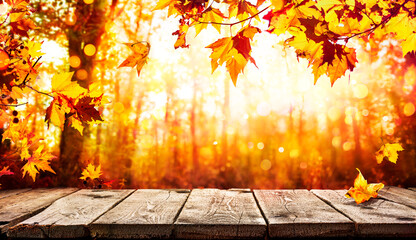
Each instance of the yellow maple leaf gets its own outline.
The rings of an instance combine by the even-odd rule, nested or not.
[[[81,121],[75,118],[71,118],[71,126],[79,132],[82,137],[83,135],[83,133],[84,127]]]
[[[199,21],[195,23],[195,30],[196,32],[195,36],[196,36],[204,29],[209,25],[207,24],[213,22],[218,23],[222,23],[224,18],[226,18],[220,10],[218,9],[213,8],[209,7],[203,14],[202,12],[202,17],[197,20]],[[221,32],[221,25],[219,24],[211,24],[211,26],[215,28],[220,34]]]
[[[385,156],[391,162],[396,163],[398,159],[398,151],[402,151],[404,150],[400,143],[397,143],[391,144],[388,143],[384,145],[376,152],[376,159],[378,164],[381,164]]]
[[[96,167],[90,163],[87,167],[87,168],[83,170],[82,175],[80,178],[80,179],[85,180],[88,178],[92,179],[90,180],[98,179],[102,174],[101,169],[101,165],[98,165],[98,167]]]
[[[361,173],[361,172],[357,167],[357,169],[359,173],[357,177],[354,182],[354,187],[351,187],[348,191],[345,196],[348,198],[354,198],[357,204],[367,201],[371,198],[377,198],[378,194],[378,191],[384,187],[384,183],[371,184],[367,184],[367,182]]]
[[[54,75],[52,79],[52,92],[61,94],[67,96],[71,98],[76,98],[82,94],[87,92],[87,90],[79,85],[76,81],[71,81],[74,72],[64,72],[66,73],[62,73]]]
[[[51,123],[60,128],[63,129],[65,120],[65,113],[66,113],[63,107],[59,104],[57,100],[53,100],[49,107],[46,110],[46,111],[45,121],[48,121],[48,126],[50,122]]]
[[[210,56],[211,60],[212,72],[216,70],[218,66],[222,65],[225,61],[226,67],[235,86],[236,84],[238,75],[242,73],[249,60],[255,65],[255,60],[251,57],[251,47],[250,42],[253,38],[256,33],[261,33],[260,29],[251,26],[247,26],[241,30],[233,37],[228,37],[222,38],[211,44],[205,48],[211,48],[212,52]]]
[[[45,151],[43,151],[44,145],[40,145],[38,148],[27,161],[25,165],[22,168],[24,178],[27,172],[34,182],[36,178],[36,176],[39,172],[40,171],[47,171],[51,172],[55,174],[54,170],[50,167],[50,165],[49,161],[56,157],[54,156],[49,153]]]
[[[141,69],[142,69],[144,65],[147,61],[149,52],[151,47],[149,43],[145,41],[141,41],[143,42],[131,43],[123,43],[130,48],[133,52],[126,60],[122,62],[118,68],[123,67],[130,67],[132,68],[136,66],[137,70],[138,76],[140,76]]]
[[[178,0],[159,0],[157,4],[153,9],[153,11],[155,10],[159,10],[163,9],[176,2]]]

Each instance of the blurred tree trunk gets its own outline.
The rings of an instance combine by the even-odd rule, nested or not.
[[[226,164],[228,159],[228,139],[227,132],[229,117],[230,116],[229,111],[230,90],[230,81],[228,78],[224,80],[224,95],[223,114],[222,135],[222,153],[220,162],[219,166],[220,170],[221,173],[225,167]]]
[[[198,184],[199,182],[199,174],[200,176],[199,169],[198,148],[196,136],[196,115],[197,95],[197,83],[196,78],[194,78],[193,85],[193,93],[192,104],[190,120],[190,124],[192,143],[192,153],[193,171],[194,183]]]
[[[84,1],[77,1],[75,8],[75,13],[77,20],[74,26],[69,26],[65,31],[68,41],[68,46],[69,56],[78,56],[81,60],[81,64],[79,68],[75,69],[71,67],[70,72],[80,69],[84,69],[88,74],[87,79],[83,80],[78,79],[75,73],[72,80],[77,82],[83,87],[87,89],[92,79],[92,73],[94,66],[95,55],[90,57],[85,55],[83,48],[88,44],[93,44],[97,50],[100,43],[101,37],[105,30],[107,1],[103,0],[96,0],[91,4],[85,4]],[[77,185],[77,180],[81,174],[81,166],[79,161],[84,145],[84,139],[79,132],[70,126],[70,122],[67,118],[61,137],[60,148],[60,166],[57,174],[59,177],[59,185],[66,186],[73,186]],[[117,0],[112,0],[111,9],[113,10],[117,4]],[[84,128],[84,135],[88,135],[88,129]]]
[[[356,116],[358,113],[356,109],[355,109],[352,114],[352,121],[354,137],[355,146],[354,155],[353,165],[359,167],[361,167],[361,161],[362,157],[361,156],[362,154],[360,140],[361,137],[357,119],[356,120]]]

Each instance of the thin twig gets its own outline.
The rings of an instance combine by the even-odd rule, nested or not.
[[[39,61],[42,57],[43,56],[39,56],[39,57],[35,62],[32,67],[33,69]],[[23,85],[25,85],[27,79],[30,73],[31,72],[27,73],[27,74],[23,82]]]
[[[27,105],[28,103],[27,101],[26,103],[16,104],[1,104],[0,102],[0,106],[17,107],[22,106],[24,105]]]
[[[211,22],[204,22],[198,21],[199,24],[209,24],[218,25],[231,26],[244,22],[253,18],[257,16],[266,10],[269,9],[270,6],[269,6],[255,14],[247,18],[237,22],[231,23],[227,23]]]
[[[40,94],[42,94],[48,96],[52,98],[55,98],[53,96],[47,93],[40,91],[36,89],[31,86],[25,84],[24,86],[25,86],[34,91]]]

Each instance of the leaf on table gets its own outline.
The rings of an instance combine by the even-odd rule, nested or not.
[[[351,187],[348,191],[345,196],[348,198],[354,198],[354,199],[358,205],[359,204],[367,201],[371,198],[377,198],[378,194],[378,191],[384,187],[384,183],[371,184],[367,184],[367,182],[361,173],[361,172],[357,167],[357,169],[359,173],[357,177],[354,182],[354,187]]]
[[[37,150],[33,152],[32,157],[28,158],[26,163],[22,168],[24,178],[27,173],[35,182],[36,176],[39,172],[40,171],[47,171],[55,174],[54,170],[50,167],[50,163],[49,161],[55,158],[57,158],[46,151],[43,151],[44,145],[40,145]]]
[[[391,162],[396,164],[396,163],[398,159],[398,151],[402,151],[404,150],[400,143],[397,143],[391,144],[388,143],[384,145],[376,152],[376,159],[378,164],[381,164],[385,157]]]
[[[147,61],[149,52],[151,47],[149,43],[145,41],[141,41],[143,42],[131,43],[123,43],[130,48],[133,52],[129,57],[120,64],[118,68],[123,67],[130,67],[132,68],[136,66],[137,70],[138,76],[140,76],[141,69],[142,69],[144,65]]]
[[[92,179],[90,180],[98,179],[102,174],[101,169],[101,165],[98,165],[98,167],[96,167],[90,163],[87,167],[83,170],[82,175],[80,178],[80,179],[85,180],[88,178]]]

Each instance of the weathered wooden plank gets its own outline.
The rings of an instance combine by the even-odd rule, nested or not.
[[[307,190],[254,190],[254,194],[267,221],[270,237],[318,237],[349,236],[353,235],[354,229],[354,223],[349,219],[334,209]]]
[[[391,236],[416,236],[416,210],[406,206],[379,198],[375,199],[371,199],[367,202],[356,204],[352,198],[347,198],[343,195],[348,191],[344,190],[312,190],[313,193],[353,220],[356,224],[357,235],[366,237],[367,236],[375,237],[380,236],[386,237]]]
[[[25,189],[21,189],[5,190],[0,190],[0,199],[9,197],[15,195],[25,192],[32,190],[28,188]]]
[[[393,186],[385,186],[384,188],[379,191],[379,197],[383,198],[390,201],[394,201],[394,202],[408,206],[412,208],[416,209],[416,192],[407,189],[395,187]]]
[[[32,238],[74,238],[89,237],[89,232],[87,225],[106,212],[134,191],[135,190],[98,190],[84,189],[56,201],[50,206],[40,213],[28,219],[9,229],[7,237]]]
[[[245,238],[260,238],[266,236],[266,224],[256,203],[253,195],[251,191],[241,190],[196,189],[193,189],[191,193],[176,221],[174,229],[176,238],[189,239],[222,239]]]
[[[410,190],[415,191],[416,191],[416,188],[409,188]]]
[[[124,200],[114,208],[106,213],[89,226],[92,237],[111,238],[168,238],[172,236],[174,222],[185,202],[191,190],[149,190],[138,190]]]
[[[0,223],[4,225],[0,227],[1,232],[5,232],[11,226],[15,224],[36,214],[51,204],[56,200],[67,195],[73,193],[78,189],[72,188],[59,188],[57,189],[36,189],[25,192],[18,194],[11,195],[6,198],[0,199]]]

